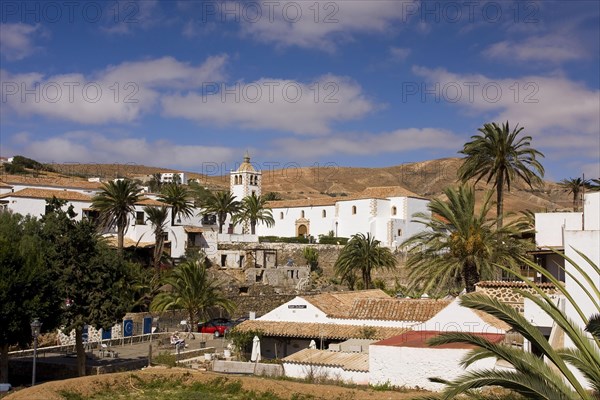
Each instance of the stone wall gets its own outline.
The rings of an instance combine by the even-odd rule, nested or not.
[[[524,312],[524,297],[515,291],[518,289],[532,293],[536,293],[526,283],[515,281],[483,281],[476,284],[476,292],[485,294],[489,296],[497,299],[511,306],[521,313]],[[554,285],[549,283],[542,283],[537,285],[548,295],[554,295],[559,293]]]

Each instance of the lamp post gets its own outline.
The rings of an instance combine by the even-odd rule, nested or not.
[[[32,336],[34,340],[33,365],[32,372],[32,386],[36,385],[35,384],[36,378],[36,364],[37,352],[38,338],[42,324],[36,317],[33,322],[31,324],[31,328]]]

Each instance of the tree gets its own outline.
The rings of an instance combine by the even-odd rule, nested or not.
[[[512,390],[528,399],[577,399],[590,400],[600,395],[600,314],[596,314],[590,317],[584,315],[571,294],[548,271],[524,257],[521,261],[555,283],[557,289],[566,301],[570,302],[576,310],[575,315],[565,315],[564,309],[534,283],[517,273],[514,274],[529,285],[533,292],[518,290],[517,292],[534,303],[553,320],[556,328],[562,330],[575,347],[555,349],[549,342],[527,319],[512,307],[493,298],[477,293],[461,297],[461,305],[490,314],[510,325],[513,330],[520,334],[541,352],[542,357],[538,357],[526,351],[504,344],[494,344],[479,336],[461,332],[445,333],[431,339],[429,344],[434,346],[451,343],[465,343],[476,347],[461,362],[466,367],[478,360],[491,357],[505,361],[512,365],[515,371],[493,370],[468,371],[452,382],[431,378],[432,381],[444,383],[448,386],[441,395],[427,398],[453,399],[462,393],[478,388],[489,386],[499,386]],[[581,276],[579,280],[574,277],[574,281],[592,301],[599,313],[600,307],[597,301],[600,296],[600,290],[592,284],[591,288],[585,289],[584,282],[593,282],[589,275],[579,266],[564,256],[565,260],[570,262]],[[595,394],[585,389],[571,368],[578,370],[591,384]],[[595,274],[600,274],[600,269],[588,258],[578,251],[581,257],[591,266]],[[591,335],[590,337],[580,328],[584,326]]]
[[[39,221],[29,216],[25,217],[6,211],[0,211],[0,374],[0,382],[8,382],[8,352],[10,346],[28,346],[31,342],[31,329],[30,324],[36,317],[43,323],[42,330],[46,332],[52,330],[58,326],[62,317],[61,309],[64,299],[56,289],[56,283],[60,274],[59,270],[47,267],[44,259],[43,252],[50,243],[44,243],[40,236],[41,226]]]
[[[159,197],[160,200],[170,205],[172,210],[171,215],[171,225],[174,226],[176,218],[182,216],[189,217],[193,216],[194,205],[191,199],[191,194],[187,187],[175,183],[171,183],[164,186]]]
[[[86,374],[86,356],[83,345],[83,327],[89,325],[97,328],[109,329],[121,320],[134,302],[130,283],[132,279],[129,265],[122,259],[121,254],[107,246],[99,236],[93,223],[87,220],[75,221],[72,206],[65,212],[60,202],[50,202],[48,208],[49,212],[42,218],[42,237],[47,245],[44,254],[44,258],[50,267],[62,271],[61,278],[53,283],[67,304],[62,310],[64,321],[63,331],[68,332],[75,329],[75,344],[77,355],[77,365],[79,376]]]
[[[600,179],[592,179],[590,183],[590,191],[594,192],[599,191],[600,191]]]
[[[129,217],[135,210],[135,204],[141,199],[141,189],[135,182],[128,180],[117,180],[103,184],[102,190],[92,199],[92,208],[97,209],[100,213],[99,221],[101,228],[107,229],[114,225],[117,229],[118,249],[122,252],[125,233],[128,225]]]
[[[530,186],[541,184],[544,173],[544,168],[535,157],[545,157],[542,153],[530,147],[532,138],[528,136],[518,137],[524,128],[516,126],[511,133],[507,122],[500,127],[496,123],[486,124],[480,129],[481,135],[475,135],[471,137],[472,141],[465,144],[463,150],[458,153],[466,155],[463,162],[458,171],[459,179],[465,184],[470,178],[475,178],[475,184],[487,176],[486,183],[492,181],[497,193],[497,225],[499,229],[503,226],[503,194],[505,185],[510,192],[512,181],[519,177]]]
[[[240,202],[236,201],[231,192],[227,191],[212,192],[209,197],[207,197],[203,205],[204,212],[216,214],[219,226],[219,233],[222,233],[222,229],[228,215],[233,216],[240,210]]]
[[[579,205],[581,200],[580,195],[583,190],[590,187],[590,181],[579,178],[574,178],[564,179],[558,184],[565,189],[568,193],[573,194],[573,210],[578,212]]]
[[[164,234],[169,210],[166,206],[156,207],[149,207],[144,207],[144,211],[148,217],[147,219],[153,227],[153,231],[155,238],[155,245],[153,255],[153,266],[157,275],[160,273],[160,262],[163,255],[164,243]]]
[[[210,274],[202,261],[192,260],[186,260],[178,265],[164,278],[163,283],[169,286],[170,290],[166,292],[161,292],[155,297],[151,304],[151,311],[163,312],[172,309],[183,309],[188,313],[189,323],[192,328],[195,327],[199,319],[208,319],[209,311],[211,308],[220,307],[227,311],[231,311],[233,307],[233,303],[223,295],[216,278]]]
[[[251,234],[254,235],[257,222],[262,222],[268,227],[273,226],[275,222],[273,218],[271,209],[266,208],[266,200],[260,196],[256,196],[253,192],[252,195],[245,197],[242,201],[238,212],[233,219],[234,223],[250,222]]]
[[[318,271],[319,261],[318,262],[319,255],[318,251],[313,247],[304,247],[303,251],[303,255],[307,263],[310,267],[311,272],[312,271]]]
[[[281,196],[279,193],[270,191],[272,192],[268,192],[263,196],[262,196],[265,200],[267,202],[273,201],[277,201],[282,200]]]
[[[341,251],[338,258],[335,263],[334,267],[337,274],[341,276],[342,280],[358,271],[360,273],[365,289],[371,289],[371,274],[373,270],[380,269],[393,269],[396,265],[396,260],[389,248],[379,246],[381,242],[377,240],[368,233],[366,236],[361,233],[352,236],[346,245]]]
[[[150,192],[155,193],[159,193],[161,190],[163,184],[161,178],[161,174],[159,173],[153,173],[148,183],[149,188]]]
[[[444,192],[448,200],[433,199],[428,205],[428,209],[431,214],[419,213],[413,215],[414,221],[424,225],[425,229],[404,241],[401,246],[408,252],[406,266],[409,270],[410,289],[420,288],[424,293],[434,289],[459,290],[464,287],[469,292],[474,291],[476,283],[481,279],[492,279],[496,276],[494,262],[501,262],[511,266],[517,266],[518,248],[519,242],[514,238],[515,230],[512,225],[496,230],[494,220],[486,218],[492,205],[490,191],[486,194],[479,212],[475,211],[476,201],[474,187],[463,185],[457,189],[447,188]],[[502,241],[498,242],[499,235],[503,235]]]

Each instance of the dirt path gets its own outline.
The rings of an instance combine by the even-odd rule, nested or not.
[[[164,377],[179,378],[187,384],[209,381],[221,376],[242,381],[244,389],[259,392],[271,391],[284,398],[290,398],[295,392],[314,396],[319,399],[334,400],[405,400],[424,394],[423,392],[411,392],[403,393],[397,392],[347,388],[330,385],[318,385],[255,377],[225,375],[209,372],[191,371],[187,369],[154,367],[146,370],[84,377],[45,383],[34,387],[21,390],[4,397],[5,400],[65,400],[58,392],[65,390],[80,393],[84,398],[107,388],[115,389],[122,388],[129,391],[135,391],[135,382],[130,379],[130,375],[135,375],[143,379],[151,379]]]

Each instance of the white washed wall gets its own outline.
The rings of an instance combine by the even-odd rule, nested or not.
[[[352,384],[364,385],[368,385],[369,381],[369,372],[353,371],[347,371],[339,367],[310,365],[304,365],[288,363],[284,362],[283,365],[285,376],[300,379],[304,379],[310,376],[316,379],[326,379],[337,380]]]
[[[570,230],[581,230],[582,226],[582,212],[561,212],[559,213],[536,213],[535,216],[536,243],[538,247],[563,246],[563,229]]]

